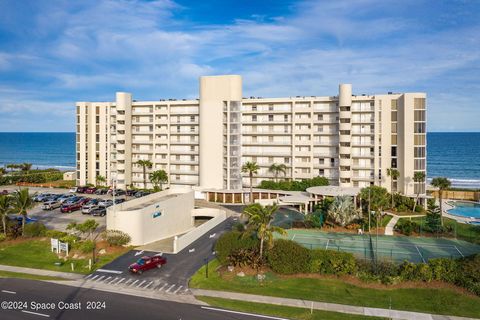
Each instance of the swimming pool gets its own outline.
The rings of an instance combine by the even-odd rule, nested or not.
[[[463,201],[452,201],[447,203],[455,207],[446,211],[453,215],[455,215],[470,218],[475,218],[480,219],[480,203]]]

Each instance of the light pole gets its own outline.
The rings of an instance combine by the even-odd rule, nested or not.
[[[369,187],[369,191],[368,206],[369,219],[369,223],[368,227],[369,225],[368,231],[370,234],[370,225],[371,217],[370,219],[371,211],[371,187]]]
[[[205,269],[206,271],[205,276],[208,280],[208,261],[209,263],[208,258],[204,258],[204,261],[206,265],[206,269]]]

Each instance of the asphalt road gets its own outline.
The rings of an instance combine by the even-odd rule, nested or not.
[[[88,276],[86,276],[86,280],[116,286],[120,285],[125,286],[137,287],[139,289],[157,290],[169,293],[184,294],[188,293],[188,281],[193,274],[208,261],[210,261],[215,258],[214,245],[216,241],[222,233],[230,229],[236,218],[230,217],[212,229],[189,246],[177,254],[163,254],[167,259],[167,264],[160,269],[155,268],[147,271],[140,275],[132,274],[127,270],[128,266],[139,258],[146,255],[154,255],[158,253],[156,252],[133,250],[125,254]]]
[[[59,319],[72,320],[97,319],[101,320],[114,319],[159,319],[166,320],[193,319],[197,320],[238,319],[250,320],[265,318],[260,316],[247,315],[218,310],[206,309],[200,305],[185,304],[118,294],[79,288],[31,280],[5,278],[0,280],[0,318],[4,320]],[[68,306],[75,309],[63,309]]]

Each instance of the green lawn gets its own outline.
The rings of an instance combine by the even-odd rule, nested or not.
[[[1,271],[0,269],[0,278],[18,278],[36,280],[66,280],[63,278],[53,277],[47,276],[43,276],[30,274],[13,272],[5,271]]]
[[[385,318],[372,317],[357,315],[317,310],[313,310],[313,314],[307,309],[295,307],[290,307],[260,303],[256,303],[218,298],[197,296],[197,299],[207,303],[211,306],[232,310],[244,312],[280,317],[284,317],[289,319],[310,320],[322,320],[326,319],[333,320],[339,320],[350,319],[354,320],[367,319],[383,319]]]
[[[88,270],[88,259],[92,255],[86,255],[89,257],[85,259],[69,259],[65,261],[59,259],[56,254],[50,251],[50,240],[45,240],[33,239],[28,241],[11,244],[7,243],[0,244],[0,264],[13,266],[17,266],[31,268],[43,269],[66,272],[72,272],[71,267],[71,263],[75,264],[73,272],[78,273],[87,274],[91,271]],[[115,259],[118,255],[103,255],[98,257],[98,262],[93,266],[93,270]],[[55,265],[56,262],[62,262],[62,265],[58,266]]]
[[[205,279],[205,270],[203,266],[191,279],[190,286],[196,288],[241,292],[245,293],[328,302],[352,305],[384,308],[388,309],[391,301],[392,309],[406,310],[438,314],[442,314],[471,317],[478,317],[480,313],[480,298],[464,295],[449,289],[428,289],[424,288],[406,289],[377,289],[363,288],[335,279],[289,278],[281,278],[273,274],[267,274],[266,280],[260,285],[255,278],[250,276],[240,277],[235,277],[231,280],[225,280],[221,278],[218,272],[215,271],[219,263],[215,260],[210,263],[210,270],[209,278]]]

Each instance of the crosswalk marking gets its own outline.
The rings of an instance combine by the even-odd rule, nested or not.
[[[104,276],[99,277],[96,281],[99,282],[100,281],[104,278],[106,277]]]
[[[146,280],[144,280],[138,284],[137,287],[140,287],[142,284],[146,282]]]
[[[121,283],[126,279],[124,278],[120,279],[115,285],[119,285]]]
[[[177,292],[184,286],[180,286],[172,293],[177,294]]]
[[[166,282],[159,290],[160,291],[162,291],[164,287],[168,285]]]
[[[152,281],[146,285],[143,289],[145,289],[149,287],[154,281]]]
[[[171,287],[166,290],[167,294],[174,286],[175,288],[175,285],[174,283]]]
[[[132,286],[136,284],[139,280],[138,279],[136,280],[129,285],[130,286]]]

